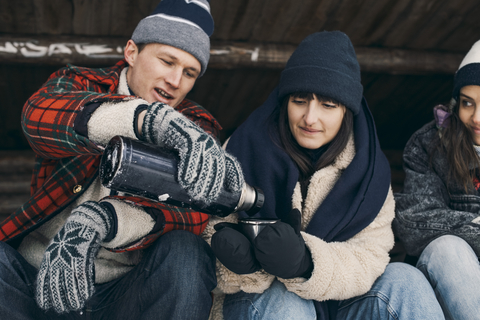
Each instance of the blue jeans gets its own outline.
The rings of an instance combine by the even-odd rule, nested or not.
[[[417,266],[425,275],[433,288],[437,298],[444,312],[446,318],[459,320],[466,319],[471,320],[480,319],[480,270],[479,259],[469,244],[462,239],[452,235],[445,235],[434,240],[425,248],[420,257]]]
[[[216,285],[215,258],[211,249],[203,239],[187,231],[171,231],[161,237],[145,251],[145,255],[139,265],[122,277],[104,284],[96,285],[94,295],[88,300],[85,308],[81,311],[58,315],[53,310],[46,313],[37,307],[34,297],[34,284],[37,272],[17,251],[0,241],[0,319],[103,319],[208,319],[212,301],[211,292]]]
[[[400,263],[391,263],[387,267],[383,275],[376,280],[370,291],[363,295],[346,300],[340,302],[336,320],[351,319],[394,319],[411,320],[420,319],[424,320],[433,319],[444,319],[443,313],[427,280],[418,270],[408,264]],[[252,294],[241,292],[226,296],[224,303],[224,316],[225,320],[235,319],[290,320],[300,319],[304,320],[317,319],[313,301],[303,299],[288,291],[282,283],[275,280],[271,287],[262,294]]]

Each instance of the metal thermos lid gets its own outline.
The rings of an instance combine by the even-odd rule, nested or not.
[[[255,214],[260,211],[260,210],[263,206],[265,197],[263,192],[260,188],[256,187],[253,187],[253,188],[255,192],[255,200],[251,208],[245,212],[250,216],[252,216]]]

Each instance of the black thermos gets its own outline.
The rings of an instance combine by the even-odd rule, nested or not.
[[[244,211],[251,217],[263,207],[264,195],[261,189],[246,184],[240,194],[235,194],[223,189],[215,202],[207,205],[202,202],[193,200],[178,183],[176,178],[177,172],[178,154],[154,145],[120,136],[117,136],[111,139],[105,150],[101,160],[100,169],[100,178],[103,185],[111,189],[167,203],[175,206],[186,207],[203,212],[222,217],[234,212]]]

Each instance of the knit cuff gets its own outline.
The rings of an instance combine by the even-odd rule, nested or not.
[[[138,140],[143,140],[143,134],[140,134],[139,129],[138,123],[138,119],[139,115],[142,111],[147,110],[148,106],[149,105],[143,104],[142,104],[138,106],[135,112],[134,121],[134,131],[136,136]]]
[[[110,203],[106,202],[100,202],[99,204],[107,211],[108,211],[112,218],[111,223],[112,221],[111,226],[104,240],[102,241],[107,242],[111,241],[115,236],[116,236],[118,228],[118,221],[115,209]]]
[[[67,220],[65,224],[66,225],[69,223],[78,223],[85,226],[92,228],[99,233],[99,239],[103,240],[109,234],[112,227],[113,221],[113,214],[103,206],[98,203],[94,201],[86,201],[73,210],[71,215]]]
[[[114,237],[109,241],[104,241],[101,245],[107,248],[116,248],[123,247],[148,235],[155,226],[155,221],[141,206],[134,206],[120,200],[109,199],[107,200],[102,200],[101,204],[107,204],[113,207],[116,213],[117,219],[117,231]]]
[[[78,114],[77,115],[74,122],[74,128],[75,132],[87,138],[88,138],[88,127],[87,125],[92,115],[101,104],[101,102],[96,102],[85,105],[82,111]]]
[[[149,105],[146,112],[143,123],[142,127],[142,131],[143,135],[142,140],[156,145],[160,145],[163,144],[163,137],[167,129],[168,125],[168,121],[165,121],[168,114],[172,112],[177,112],[171,107],[163,103],[158,103],[158,102]]]

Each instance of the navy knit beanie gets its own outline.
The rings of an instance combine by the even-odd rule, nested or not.
[[[480,40],[473,45],[462,61],[455,75],[454,80],[454,87],[452,97],[458,100],[460,89],[465,86],[472,85],[476,85],[480,86]]]
[[[191,54],[200,62],[201,66],[200,77],[206,70],[210,55],[210,37],[213,32],[214,24],[210,11],[209,0],[162,0],[152,13],[152,14],[141,20],[134,31],[131,38],[136,44],[140,44],[157,43],[169,45],[185,51]]]
[[[289,59],[284,70],[282,71],[279,86],[279,100],[283,99],[285,96],[296,92],[313,93],[334,99],[344,105],[356,115],[360,109],[363,92],[363,87],[361,83],[360,67],[352,44],[347,35],[339,31],[325,31],[312,34],[308,36],[302,41]]]

